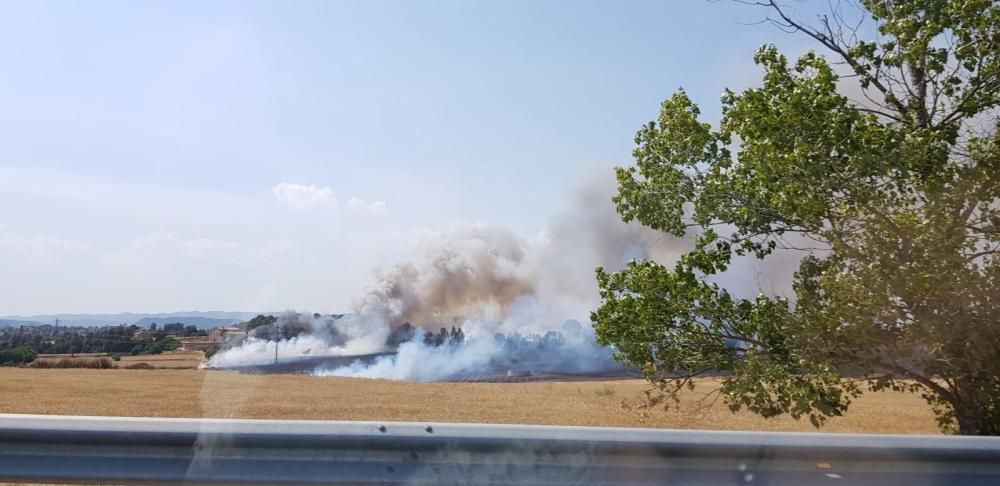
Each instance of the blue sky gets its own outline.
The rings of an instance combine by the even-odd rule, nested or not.
[[[443,2],[220,2],[5,2],[0,5],[0,238],[0,314],[296,308],[335,311],[347,307],[373,267],[407,256],[423,235],[475,221],[503,226],[528,237],[542,232],[581,172],[630,162],[635,130],[656,115],[659,102],[683,86],[711,119],[718,116],[718,97],[724,87],[748,87],[758,75],[750,57],[757,46],[770,40],[794,51],[807,44],[768,26],[743,24],[760,18],[762,12],[726,2],[677,0],[653,2]]]

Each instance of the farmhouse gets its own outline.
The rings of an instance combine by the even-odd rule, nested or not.
[[[234,338],[242,338],[247,334],[238,327],[233,326],[231,327],[217,327],[210,330],[208,334],[208,341],[215,343],[221,343]]]

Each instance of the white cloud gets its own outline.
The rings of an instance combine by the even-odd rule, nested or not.
[[[222,308],[268,310],[291,307],[323,312],[342,312],[349,308],[351,299],[372,280],[371,269],[407,257],[413,238],[386,238],[385,232],[404,234],[411,223],[397,214],[398,221],[366,217],[344,218],[332,217],[335,203],[333,189],[313,188],[319,201],[327,200],[326,206],[292,211],[273,194],[265,191],[242,192],[215,187],[181,186],[60,170],[4,166],[0,159],[0,285],[0,314],[75,312],[186,310]],[[351,211],[343,197],[340,209]],[[288,194],[287,186],[276,193]]]
[[[58,263],[63,262],[66,258],[80,255],[90,251],[92,245],[82,241],[41,234],[22,234],[6,231],[4,226],[0,224],[0,262],[16,261],[22,264],[38,265]]]
[[[262,234],[261,238],[236,240],[225,237],[193,235],[182,232],[157,231],[110,242],[95,242],[41,233],[13,232],[0,227],[0,264],[4,278],[0,278],[0,314],[21,314],[122,311],[143,312],[212,309],[272,310],[290,308],[321,312],[343,312],[349,309],[352,298],[370,283],[372,269],[407,256],[410,239],[391,239],[379,234],[346,232],[333,237],[311,231]]]
[[[334,192],[330,187],[321,187],[311,184],[307,185],[281,182],[270,190],[276,199],[291,208],[298,209],[302,209],[314,207],[331,205],[335,206],[337,202]]]
[[[348,206],[352,212],[366,212],[376,214],[380,214],[385,213],[387,206],[384,201],[375,201],[371,203],[367,203],[363,200],[356,197],[351,197],[348,202]]]

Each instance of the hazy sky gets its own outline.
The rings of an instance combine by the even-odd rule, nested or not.
[[[406,257],[424,236],[474,221],[504,225],[525,236],[540,234],[579,174],[589,168],[630,163],[635,130],[656,115],[658,103],[682,86],[716,119],[722,87],[747,87],[759,75],[750,58],[757,45],[770,40],[797,50],[806,42],[763,25],[745,25],[763,14],[734,4],[689,0],[633,1],[409,2],[239,2],[0,2],[0,281],[0,315],[67,312],[296,309],[342,311],[370,280],[371,268]]]

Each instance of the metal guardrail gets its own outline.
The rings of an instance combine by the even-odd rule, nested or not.
[[[0,482],[139,484],[674,484],[809,484],[839,480],[846,484],[1000,484],[1000,438],[777,433],[725,432],[612,428],[377,422],[352,422],[81,417],[0,414]]]

